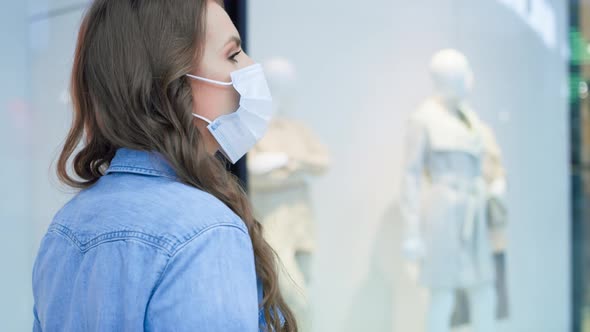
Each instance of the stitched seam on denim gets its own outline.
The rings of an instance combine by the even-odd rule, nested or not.
[[[158,288],[162,281],[162,280],[166,273],[171,262],[174,258],[177,253],[188,244],[192,242],[195,239],[199,237],[206,232],[213,229],[218,228],[224,228],[226,227],[235,228],[241,231],[248,236],[249,236],[248,232],[244,228],[239,225],[234,224],[230,223],[217,223],[206,227],[199,231],[190,238],[190,240],[186,241],[175,250],[172,255],[170,255],[166,264],[161,274],[155,284],[148,299],[146,307],[146,313],[151,301],[154,294]],[[145,316],[147,319],[147,313]],[[145,326],[145,319],[144,324]]]
[[[53,229],[48,232],[55,233],[65,238],[71,242],[76,245],[81,254],[85,254],[93,248],[98,247],[102,244],[107,243],[121,241],[134,241],[138,242],[143,243],[153,248],[163,251],[166,256],[170,256],[170,249],[166,248],[140,238],[127,236],[128,237],[122,237],[110,239],[105,240],[88,247],[80,247],[77,242],[77,240],[70,235],[63,231],[59,229]]]
[[[107,170],[106,173],[107,174],[115,172],[124,172],[136,174],[149,175],[153,176],[164,177],[173,180],[179,180],[175,175],[162,171],[149,168],[144,168],[140,167],[132,166],[112,165],[112,163]]]
[[[176,241],[172,241],[162,237],[162,238],[146,233],[138,231],[120,230],[118,231],[113,231],[105,233],[101,233],[101,234],[95,237],[84,243],[83,243],[76,238],[76,240],[80,245],[81,247],[85,246],[90,245],[90,243],[95,241],[99,241],[101,237],[115,233],[134,233],[141,234],[148,240],[152,239],[155,242],[166,242],[165,244],[172,246],[177,245]],[[57,227],[65,229],[75,237],[74,233],[71,229],[66,226],[57,222],[52,225],[52,227]]]
[[[49,231],[54,230],[63,234],[72,240],[78,247],[80,251],[84,253],[93,248],[105,242],[111,242],[119,240],[124,240],[127,238],[132,238],[137,239],[145,243],[164,250],[170,255],[177,244],[174,243],[164,238],[160,238],[144,233],[137,231],[115,231],[102,234],[84,243],[79,240],[69,228],[60,224],[56,223],[51,226]]]
[[[131,236],[124,236],[122,237],[115,237],[103,240],[90,246],[84,248],[84,253],[88,252],[89,251],[94,248],[98,247],[103,244],[108,243],[122,241],[122,242],[129,241],[135,241],[146,244],[154,248],[159,249],[165,252],[168,257],[170,253],[169,249],[163,246],[154,243],[139,237]]]
[[[82,251],[81,243],[74,235],[72,231],[68,228],[58,224],[54,224],[49,227],[48,232],[49,233],[57,233],[68,239],[81,251]]]
[[[142,173],[157,175],[167,174],[166,173],[152,168],[147,168],[135,166],[115,165],[111,164],[109,168],[110,171],[116,170],[131,171],[136,171]]]

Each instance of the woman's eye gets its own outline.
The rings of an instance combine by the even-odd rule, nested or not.
[[[237,63],[237,60],[235,59],[237,56],[238,55],[243,51],[241,50],[239,50],[239,51],[233,54],[229,57],[230,60],[236,63]]]

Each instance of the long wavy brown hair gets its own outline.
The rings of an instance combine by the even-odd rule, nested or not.
[[[181,182],[212,194],[234,211],[247,225],[253,247],[257,274],[262,284],[264,297],[261,304],[267,325],[266,329],[272,331],[298,331],[295,318],[281,295],[278,285],[277,256],[262,236],[262,226],[253,216],[252,209],[245,192],[238,183],[237,178],[227,171],[224,163],[207,152],[201,135],[193,122],[192,110],[193,104],[191,87],[185,76],[200,59],[205,35],[207,0],[94,0],[80,26],[71,78],[71,94],[74,113],[73,122],[57,164],[59,180],[72,187],[82,189],[90,187],[103,175],[119,147],[125,147],[138,150],[158,152],[171,164]],[[68,170],[71,162],[73,172],[72,176]],[[283,325],[279,313],[284,317]],[[224,1],[217,1],[222,7]]]

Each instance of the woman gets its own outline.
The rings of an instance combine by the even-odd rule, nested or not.
[[[56,214],[41,244],[33,272],[35,331],[297,331],[295,319],[279,293],[275,256],[263,238],[260,225],[254,218],[245,193],[215,154],[219,150],[235,163],[260,138],[268,124],[271,100],[262,71],[241,49],[239,35],[219,2],[211,0],[96,0],[89,9],[80,28],[71,81],[74,120],[58,162],[60,180],[82,190]]]

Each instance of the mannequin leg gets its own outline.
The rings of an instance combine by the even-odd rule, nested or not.
[[[264,237],[275,251],[279,259],[279,284],[283,297],[293,311],[300,326],[302,332],[309,331],[308,327],[309,315],[308,310],[307,287],[305,278],[300,268],[296,258],[296,239],[291,235],[293,232],[289,224],[283,221],[290,220],[287,214],[290,209],[279,209],[272,217],[268,217],[264,222]]]
[[[454,302],[454,289],[432,289],[430,293],[430,302],[427,325],[427,332],[450,332],[450,319]]]
[[[494,285],[490,283],[480,286],[471,288],[467,290],[470,304],[471,320],[474,332],[495,332],[495,317],[496,301]]]
[[[306,286],[305,279],[297,263],[295,253],[296,252],[289,250],[277,251],[280,261],[279,284],[285,300],[289,304],[295,315],[300,326],[300,331],[309,331],[309,317]]]

